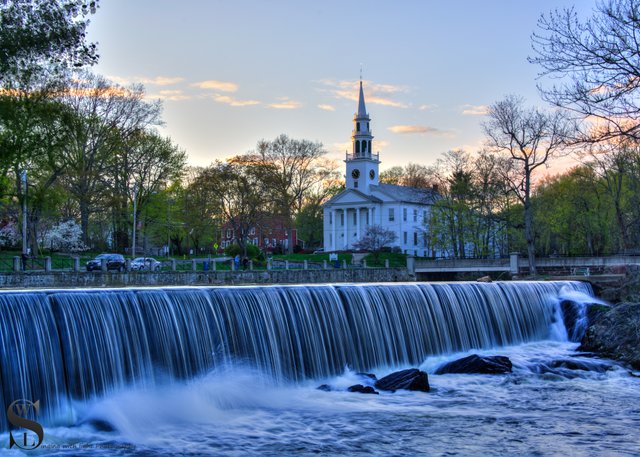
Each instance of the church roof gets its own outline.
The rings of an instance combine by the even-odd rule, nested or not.
[[[427,189],[403,186],[391,184],[385,184],[381,183],[381,184],[371,186],[371,190],[381,192],[395,200],[407,203],[416,203],[427,204],[434,203],[438,198],[438,193],[431,189]]]
[[[365,200],[377,203],[382,203],[382,200],[380,198],[370,195],[364,194],[363,192],[353,189],[347,189],[335,195],[328,201],[322,206],[324,206],[336,203],[346,195],[350,194],[354,194],[359,197]]]

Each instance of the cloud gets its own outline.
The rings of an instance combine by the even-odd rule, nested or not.
[[[213,80],[208,80],[190,84],[192,87],[196,87],[202,89],[211,89],[224,92],[235,92],[238,90],[238,86],[236,83]]]
[[[365,92],[365,102],[368,104],[376,104],[401,108],[408,108],[407,104],[392,98],[394,95],[408,92],[408,88],[404,86],[385,84],[379,84],[368,81],[363,81]],[[359,80],[346,80],[320,80],[319,83],[324,87],[321,91],[329,92],[336,98],[349,100],[357,102],[359,94]]]
[[[422,111],[432,110],[438,108],[438,105],[434,104],[422,104],[424,105],[420,105],[418,109]]]
[[[211,97],[215,102],[227,104],[234,107],[238,107],[251,106],[260,104],[260,102],[256,100],[239,100],[227,95],[214,94]]]
[[[279,109],[297,109],[302,107],[301,103],[297,101],[291,100],[290,101],[287,97],[279,99],[282,101],[266,105],[270,108]]]
[[[184,81],[184,77],[175,77],[159,76],[153,77],[139,76],[129,77],[111,76],[106,77],[115,83],[125,86],[138,83],[146,85],[163,86],[174,85]]]
[[[170,101],[179,101],[191,99],[191,96],[186,95],[183,91],[179,89],[173,90],[161,90],[157,93],[149,94],[145,97],[149,98],[165,100]]]
[[[387,128],[393,133],[400,134],[423,134],[439,136],[447,136],[451,135],[451,132],[445,131],[435,128],[427,126],[415,125],[396,125]]]
[[[462,114],[472,116],[483,116],[488,114],[489,107],[486,105],[473,105],[467,104],[463,105],[463,109]]]
[[[318,108],[325,111],[335,111],[336,108],[332,105],[326,104],[320,104],[319,103]]]

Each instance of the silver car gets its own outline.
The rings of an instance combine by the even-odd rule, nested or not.
[[[130,266],[131,270],[142,271],[156,271],[160,270],[161,266],[161,262],[160,262],[153,258],[147,257],[139,257],[132,260]]]

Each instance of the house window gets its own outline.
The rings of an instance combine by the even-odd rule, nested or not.
[[[268,238],[264,238],[264,245],[267,246],[269,245],[269,240]]]
[[[276,246],[277,243],[276,238],[273,238],[272,241],[272,246]]]
[[[232,229],[227,229],[226,232],[226,238],[229,239],[233,237],[233,233]]]
[[[414,232],[414,245],[417,246],[418,244],[418,233],[416,232]]]
[[[403,232],[403,240],[405,245],[407,244],[408,236],[407,232]]]
[[[394,208],[389,208],[389,213],[388,220],[391,222],[395,220]]]
[[[255,235],[256,231],[255,227],[252,227],[249,231],[249,235]]]
[[[413,209],[413,222],[417,222],[418,215],[418,211],[417,209]]]
[[[403,208],[403,221],[407,222],[407,208]]]

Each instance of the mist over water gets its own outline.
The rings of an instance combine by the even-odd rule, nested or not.
[[[593,302],[588,286],[577,283],[468,283],[460,284],[343,285],[253,288],[189,289],[44,292],[28,297],[0,293],[0,340],[5,348],[22,338],[36,338],[22,347],[51,348],[47,363],[30,368],[39,358],[11,360],[4,350],[0,373],[5,404],[16,393],[48,395],[56,407],[43,418],[45,444],[27,455],[291,455],[338,455],[364,453],[375,455],[637,455],[640,444],[637,431],[640,421],[640,383],[619,365],[574,354],[576,344],[568,341],[559,305],[562,300]],[[430,373],[431,393],[400,391],[370,395],[346,392],[346,387],[364,381],[357,371],[370,371],[379,377],[406,367],[418,367]],[[515,366],[512,375],[433,375],[439,364],[473,353],[509,356]],[[36,334],[7,323],[7,315],[44,318]],[[18,366],[23,366],[31,381],[4,377]],[[59,356],[55,356],[54,339],[42,341],[57,332]],[[43,374],[61,383],[36,382]],[[334,392],[317,390],[319,384],[330,384]],[[68,363],[70,356],[82,369]],[[6,341],[11,327],[13,343]],[[0,438],[8,444],[7,431]]]

